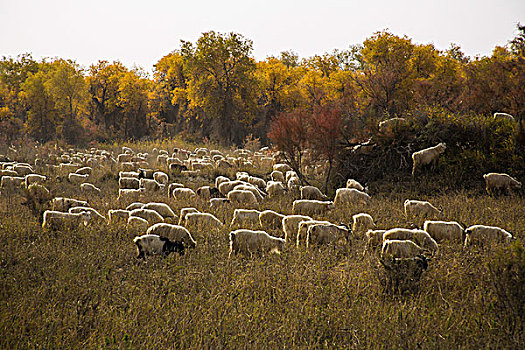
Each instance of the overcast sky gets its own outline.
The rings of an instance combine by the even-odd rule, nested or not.
[[[195,42],[203,32],[213,30],[219,32],[237,32],[252,40],[255,58],[261,60],[286,50],[293,50],[302,58],[361,43],[375,32],[386,29],[399,36],[406,35],[416,43],[432,43],[441,51],[456,42],[468,56],[489,56],[496,45],[504,45],[515,36],[517,22],[525,23],[525,0],[317,0],[272,0],[260,1],[238,0],[175,1],[161,0],[93,0],[89,1],[61,0],[0,0],[0,56],[13,56],[28,52],[35,58],[50,57],[70,58],[86,67],[100,60],[119,60],[127,66],[139,65],[149,72],[161,57],[180,47],[180,39]]]

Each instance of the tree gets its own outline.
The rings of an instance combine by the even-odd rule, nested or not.
[[[121,75],[119,81],[118,100],[117,105],[121,111],[120,116],[120,124],[123,126],[121,130],[123,139],[135,138],[139,138],[147,134],[150,126],[147,120],[148,110],[148,103],[149,81],[143,77],[141,72],[136,70],[127,72]]]
[[[202,117],[211,122],[216,137],[224,144],[239,143],[243,140],[241,123],[248,124],[254,115],[256,104],[255,92],[256,84],[254,73],[256,67],[254,60],[250,57],[252,49],[252,41],[245,38],[241,35],[234,33],[222,34],[211,31],[205,33],[200,37],[195,45],[189,42],[182,41],[181,54],[191,79],[188,83],[188,96],[190,103],[190,107],[202,111]]]

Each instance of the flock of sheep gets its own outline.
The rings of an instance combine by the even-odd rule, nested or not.
[[[427,201],[405,200],[404,211],[408,221],[413,218],[426,219],[421,228],[401,228],[377,229],[372,216],[366,212],[352,215],[352,227],[319,219],[335,208],[344,209],[350,206],[366,207],[371,198],[365,187],[355,180],[349,179],[345,187],[337,189],[332,201],[315,186],[302,186],[296,173],[267,148],[253,153],[246,150],[236,150],[232,155],[225,155],[219,151],[199,148],[192,152],[182,149],[174,149],[171,155],[165,150],[154,149],[149,153],[140,153],[123,146],[121,154],[116,155],[104,150],[92,149],[86,152],[66,151],[58,155],[52,165],[41,159],[36,159],[34,165],[12,161],[1,162],[1,191],[5,195],[24,188],[28,195],[40,203],[50,202],[53,209],[42,212],[42,225],[43,229],[59,229],[87,225],[93,220],[104,220],[110,225],[124,225],[135,228],[142,233],[133,239],[140,259],[153,254],[183,253],[188,249],[196,248],[197,244],[190,231],[204,228],[220,230],[229,226],[230,255],[240,253],[248,255],[281,252],[287,247],[303,245],[310,247],[361,238],[366,239],[366,252],[377,251],[382,258],[409,259],[438,252],[439,244],[446,241],[465,245],[495,242],[507,243],[514,239],[512,234],[499,227],[480,225],[465,227],[454,221],[437,221],[444,213]],[[123,207],[108,210],[106,217],[90,206],[87,201],[71,198],[53,196],[45,186],[47,176],[35,173],[34,168],[46,170],[51,173],[68,173],[67,181],[78,186],[78,190],[85,194],[100,195],[102,190],[88,182],[96,168],[118,169],[118,201]],[[239,168],[252,167],[269,174],[266,180],[244,171],[237,171],[233,179],[218,175],[211,184],[195,189],[190,188],[192,178],[209,169],[229,170]],[[193,207],[182,208],[179,214],[164,202],[142,202],[148,193],[163,193],[174,200],[209,201],[209,212],[202,212]],[[491,173],[484,175],[487,193],[499,190],[510,191],[521,188],[521,183],[506,174]],[[425,165],[435,165],[439,156],[446,150],[446,144],[441,144],[413,153],[413,175]],[[266,197],[278,198],[283,196],[294,196],[291,214],[280,213],[272,210],[260,210]],[[220,209],[233,210],[233,220],[227,224],[214,214]],[[170,182],[170,174],[180,179],[187,179],[187,183]]]

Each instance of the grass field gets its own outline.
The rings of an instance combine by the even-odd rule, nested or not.
[[[498,246],[465,248],[454,245],[441,245],[439,254],[432,259],[419,287],[402,294],[394,294],[382,287],[383,274],[374,255],[363,256],[364,237],[356,237],[347,244],[312,249],[289,247],[280,255],[229,258],[228,227],[218,232],[207,228],[190,230],[198,244],[196,249],[183,256],[153,257],[144,262],[137,261],[133,238],[138,232],[130,232],[123,226],[110,226],[102,222],[72,230],[44,231],[36,216],[19,203],[19,198],[2,194],[0,206],[0,349],[115,348],[142,349],[179,348],[363,348],[520,348],[525,344],[524,321],[525,304],[524,275],[525,256],[518,241],[511,255]],[[408,198],[424,199],[444,208],[446,218],[471,225],[482,224],[501,226],[521,239],[525,233],[525,199],[519,196],[492,198],[480,192],[447,191],[421,192],[409,185],[372,186],[372,200],[368,207],[350,207],[344,210],[334,210],[324,217],[332,222],[349,222],[353,214],[365,211],[373,216],[379,229],[408,225],[403,215],[403,201]],[[88,198],[91,205],[105,215],[108,209],[123,207],[117,201],[118,183],[103,170],[97,170],[91,182],[102,188],[102,196]],[[260,207],[290,214],[293,198],[266,199]],[[176,211],[189,205],[208,212],[208,202],[178,202],[164,196],[152,196],[144,200],[163,200]],[[55,189],[55,195],[83,198],[72,184],[57,184],[50,180],[49,186]],[[233,210],[216,213],[220,219],[230,222]],[[201,179],[201,183],[189,184],[192,188],[207,182]]]

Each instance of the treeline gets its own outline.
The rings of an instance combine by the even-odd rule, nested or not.
[[[359,45],[304,59],[290,51],[257,62],[252,56],[252,41],[238,34],[205,33],[194,43],[182,41],[180,48],[161,58],[155,66],[151,76],[138,68],[129,69],[119,62],[101,61],[85,69],[73,61],[59,58],[36,61],[29,54],[3,58],[0,62],[0,130],[2,142],[8,144],[27,137],[42,142],[61,140],[71,144],[84,144],[90,140],[107,141],[167,137],[179,134],[194,140],[209,139],[225,145],[241,144],[248,134],[266,143],[274,120],[273,136],[278,138],[277,119],[281,116],[328,115],[328,123],[341,128],[335,137],[349,144],[383,119],[437,110],[464,118],[475,115],[489,115],[500,111],[510,113],[521,122],[525,114],[525,26],[518,25],[519,34],[507,44],[494,48],[492,56],[469,58],[455,44],[445,51],[438,50],[431,44],[414,44],[411,39],[384,31],[376,33]],[[327,123],[320,117],[313,125],[313,135]],[[321,144],[331,134],[326,132],[316,141]],[[329,143],[325,152],[333,152]]]

